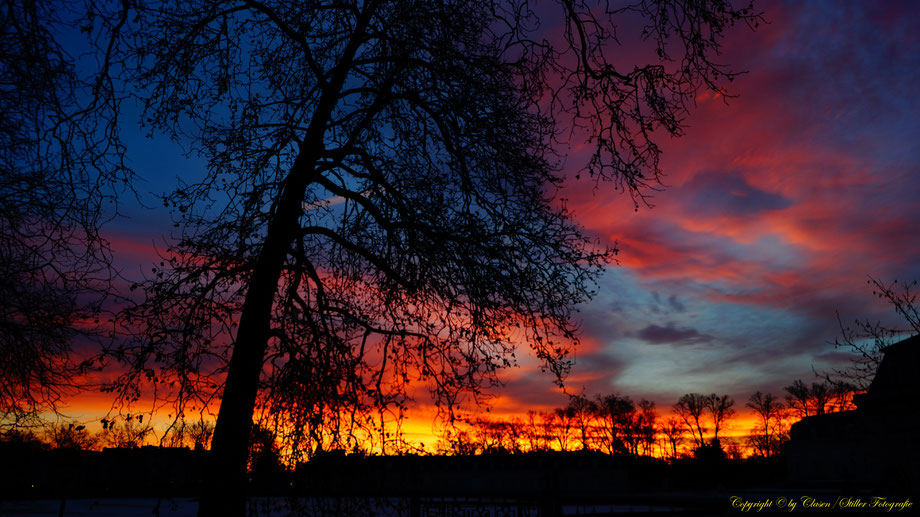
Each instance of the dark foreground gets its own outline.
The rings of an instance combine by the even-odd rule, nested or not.
[[[516,516],[595,515],[732,515],[752,513],[787,513],[819,515],[882,513],[906,515],[916,509],[910,494],[892,493],[888,488],[823,482],[790,482],[783,457],[734,461],[721,457],[686,459],[671,464],[655,459],[608,455],[596,452],[540,453],[473,456],[360,456],[332,453],[313,459],[293,473],[268,464],[253,471],[250,481],[250,515],[272,517],[339,515],[352,516]],[[0,474],[0,516],[195,516],[207,452],[149,447],[138,449],[108,449],[104,451],[2,449],[7,467]]]

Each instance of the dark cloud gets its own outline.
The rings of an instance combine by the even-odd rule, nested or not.
[[[665,300],[656,290],[651,292],[654,303],[649,305],[649,310],[653,313],[657,314],[663,312],[675,312],[680,313],[686,311],[686,306],[678,299],[676,295],[671,295]]]
[[[684,312],[686,309],[685,305],[677,299],[676,295],[671,295],[668,299],[668,303],[672,309],[673,309],[677,312]]]
[[[637,333],[637,337],[651,344],[664,344],[689,345],[711,341],[713,337],[706,334],[702,334],[695,329],[689,327],[679,328],[674,326],[672,322],[663,327],[653,324],[644,328]]]
[[[608,378],[618,376],[627,364],[621,359],[610,355],[602,351],[592,353],[578,355],[573,372],[576,374],[592,375],[597,374]]]
[[[772,210],[786,209],[792,205],[792,201],[781,196],[758,189],[748,184],[740,174],[736,173],[720,174],[721,173],[703,172],[695,175],[683,188],[694,193],[688,202],[687,208],[693,213],[704,215],[717,215],[748,216]]]

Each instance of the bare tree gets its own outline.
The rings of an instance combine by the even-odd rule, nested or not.
[[[704,432],[704,428],[702,424],[702,416],[708,404],[708,396],[697,393],[689,393],[680,397],[678,401],[673,407],[674,410],[684,423],[696,443],[697,449],[705,444]]]
[[[523,432],[523,437],[529,451],[532,452],[546,450],[548,449],[547,437],[541,421],[543,417],[541,414],[533,410],[529,410],[526,415],[526,420],[522,422]]]
[[[732,408],[735,402],[727,395],[718,395],[714,393],[706,398],[705,406],[709,409],[713,424],[713,440],[718,440],[719,431],[724,428],[728,420],[733,416],[735,412]]]
[[[201,500],[200,515],[242,516],[247,452],[255,407],[299,431],[288,436],[306,449],[328,442],[343,447],[377,432],[385,445],[387,426],[403,414],[410,382],[425,384],[448,414],[465,393],[476,395],[514,361],[514,343],[525,343],[559,379],[567,372],[574,333],[571,308],[591,295],[592,281],[614,252],[597,246],[577,229],[557,194],[565,139],[587,141],[593,152],[581,172],[643,199],[661,175],[654,133],[680,135],[687,110],[700,88],[722,92],[720,80],[736,75],[714,61],[724,31],[736,22],[755,24],[760,15],[749,6],[738,9],[721,0],[684,4],[645,1],[615,9],[602,2],[562,0],[559,38],[536,35],[541,20],[526,1],[462,2],[422,1],[315,2],[194,0],[133,5],[125,77],[144,106],[144,124],[182,141],[209,161],[205,179],[183,185],[162,199],[176,210],[180,237],[143,287],[147,301],[125,313],[124,329],[138,333],[110,353],[131,366],[113,388],[131,398],[155,383],[176,404],[175,415],[220,397],[220,409],[212,445],[211,487]],[[622,64],[613,60],[620,21],[644,24],[641,40],[658,56],[657,62]]]
[[[545,450],[551,450],[555,439],[556,431],[556,416],[555,411],[551,411],[547,412],[539,412],[539,422],[541,431],[541,439]]]
[[[737,439],[731,438],[724,439],[720,442],[716,439],[713,440],[720,444],[724,452],[726,458],[737,461],[742,459],[744,456],[744,452],[741,445]]]
[[[793,411],[798,414],[799,418],[804,418],[816,413],[819,411],[823,413],[823,404],[813,408],[814,405],[812,401],[811,389],[803,380],[797,379],[790,385],[783,388],[786,393],[786,398],[789,408]]]
[[[569,451],[571,446],[572,431],[574,426],[575,416],[571,408],[566,407],[564,408],[556,408],[553,414],[553,432],[552,437],[558,446],[560,451]]]
[[[900,282],[896,280],[889,284],[871,277],[868,281],[875,296],[889,304],[904,324],[897,327],[890,327],[879,322],[867,319],[854,321],[853,326],[845,326],[838,313],[837,317],[841,335],[835,341],[835,347],[852,353],[851,364],[846,368],[829,370],[818,375],[837,388],[838,392],[844,391],[853,392],[866,390],[873,379],[883,356],[882,350],[904,336],[920,334],[920,307],[918,307],[916,289],[918,281]]]
[[[582,450],[586,450],[590,449],[593,438],[594,419],[597,413],[597,407],[593,401],[582,395],[575,395],[570,398],[569,403],[566,409],[572,415],[573,425],[578,431]]]
[[[506,431],[507,443],[506,448],[513,453],[520,453],[524,451],[524,440],[526,435],[525,422],[519,417],[513,417],[513,418],[506,420]]]
[[[786,399],[789,409],[800,418],[832,412],[848,410],[853,408],[852,396],[854,392],[854,386],[843,382],[831,382],[826,380],[809,384],[797,378],[791,385],[784,387],[786,394]]]
[[[461,456],[467,456],[475,454],[478,448],[474,439],[467,430],[458,428],[455,424],[445,428],[439,437],[438,450],[446,454]]]
[[[600,442],[604,450],[609,454],[614,454],[626,452],[633,452],[629,444],[632,440],[632,430],[636,412],[635,405],[629,397],[616,394],[610,394],[602,396],[597,396],[595,404],[597,409],[601,432]]]
[[[196,421],[190,423],[183,417],[174,422],[166,431],[160,441],[160,446],[171,447],[182,447],[187,446],[197,450],[205,450],[209,447],[210,439],[213,434],[214,426],[213,422],[205,421],[202,416]]]
[[[754,410],[758,418],[757,425],[752,429],[750,439],[751,443],[761,456],[768,457],[780,452],[784,434],[783,424],[785,415],[785,406],[778,398],[770,393],[764,394],[757,390],[745,405]]]
[[[102,7],[91,6],[91,12],[75,13],[55,3],[12,0],[0,4],[0,129],[0,380],[0,426],[38,420],[42,412],[54,412],[62,394],[76,388],[73,377],[83,370],[82,358],[92,354],[83,349],[77,358],[70,354],[75,343],[95,340],[112,276],[108,244],[99,234],[100,225],[115,213],[115,185],[126,185],[132,176],[123,163],[124,148],[118,137],[118,101],[110,84],[110,55],[102,51],[98,57],[99,69],[76,63],[78,37],[58,41],[66,26],[83,25],[85,51],[104,47],[117,39],[124,20],[120,12],[104,12]],[[89,20],[99,14],[97,24]]]
[[[474,434],[475,442],[479,445],[483,454],[507,452],[507,435],[505,422],[499,420],[487,418],[477,418],[470,423]]]
[[[80,424],[69,422],[58,422],[50,427],[46,435],[49,443],[55,449],[68,449],[89,450],[95,448],[98,442],[98,437],[90,432],[84,424]]]
[[[122,417],[118,417],[102,420],[103,430],[100,437],[102,445],[113,448],[138,448],[142,446],[146,443],[148,437],[153,433],[153,429],[149,422],[143,423],[143,415],[133,415],[129,414]]]
[[[188,437],[187,432],[188,425],[183,417],[174,422],[168,427],[159,440],[159,446],[162,447],[176,448],[186,446]]]
[[[670,449],[670,456],[672,461],[677,459],[678,455],[678,448],[681,444],[686,433],[686,428],[685,423],[680,418],[674,417],[667,417],[664,421],[660,429],[665,438]]]
[[[642,398],[638,405],[637,420],[638,425],[637,433],[640,438],[644,454],[647,456],[652,456],[652,448],[655,443],[655,438],[658,431],[658,416],[654,402]]]

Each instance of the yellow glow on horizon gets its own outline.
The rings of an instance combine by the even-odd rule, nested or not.
[[[445,429],[443,418],[439,420],[435,406],[416,402],[407,410],[405,418],[399,425],[400,439],[410,452],[437,453],[440,435]],[[85,392],[61,408],[65,418],[57,421],[70,421],[85,425],[90,432],[102,431],[101,419],[114,416],[110,393]],[[496,421],[510,421],[516,418],[526,422],[529,409],[546,412],[553,411],[550,407],[528,408],[524,410],[515,407],[513,398],[499,394],[490,399],[490,412],[480,407],[462,414],[461,423],[464,418],[469,420],[482,419]],[[745,456],[751,455],[753,451],[746,438],[758,422],[758,416],[751,410],[744,408],[739,410],[720,432],[720,438],[737,443]],[[144,400],[129,411],[123,411],[134,415],[143,414],[146,422],[150,423],[155,431],[147,440],[148,444],[157,445],[174,419],[165,409],[151,413],[149,407],[144,412]],[[658,413],[659,422],[676,415],[662,411]],[[684,438],[685,450],[694,443],[688,432]],[[187,422],[198,421],[198,413],[186,416]],[[205,413],[205,420],[214,421],[216,414]],[[368,453],[380,454],[379,444]],[[706,439],[712,439],[711,430],[707,430]],[[49,415],[48,420],[54,422],[56,417]],[[388,449],[386,453],[393,454],[396,450]],[[658,439],[664,439],[660,433]]]

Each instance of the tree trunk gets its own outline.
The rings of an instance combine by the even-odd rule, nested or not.
[[[325,132],[357,51],[362,42],[373,7],[368,7],[358,18],[353,32],[337,66],[325,86],[306,132],[297,158],[285,182],[277,209],[269,224],[267,234],[249,282],[222,396],[208,463],[198,517],[246,517],[246,473],[253,414],[263,362],[271,327],[271,312],[285,259],[300,229],[299,219],[302,214],[302,204],[307,189],[315,180],[316,163],[323,152]]]
[[[271,325],[271,313],[284,261],[297,232],[305,190],[309,184],[308,177],[314,166],[316,153],[307,158],[302,151],[287,179],[278,208],[270,223],[266,238],[250,279],[240,319],[239,329],[233,349],[212,442],[205,479],[205,489],[199,507],[198,517],[245,517],[246,473],[253,413]]]

